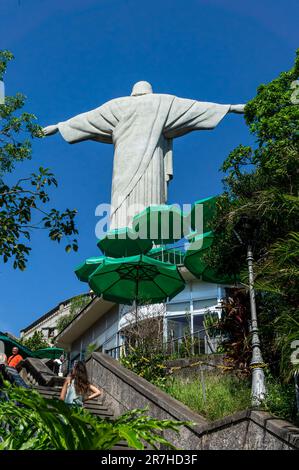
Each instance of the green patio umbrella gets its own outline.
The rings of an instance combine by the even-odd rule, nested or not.
[[[100,240],[97,245],[103,253],[107,256],[115,258],[125,257],[143,254],[149,251],[152,247],[152,243],[150,239],[146,238],[140,238],[136,232],[132,229],[128,228],[123,228],[119,229],[116,229],[108,232],[105,237]]]
[[[4,342],[5,350],[5,355],[10,356],[12,352],[13,347],[17,347],[19,349],[19,353],[25,358],[26,357],[34,357],[35,353],[31,350],[19,342],[14,340],[8,336],[1,332],[0,333],[0,341]]]
[[[92,257],[88,258],[82,263],[75,268],[75,273],[78,279],[83,282],[88,282],[88,279],[91,274],[100,266],[105,258],[104,256],[101,256],[97,257]]]
[[[199,233],[202,228],[202,233],[208,232],[211,228],[210,224],[216,213],[217,196],[213,196],[205,198],[195,201],[189,214],[184,217],[189,218],[189,223],[192,229]],[[202,215],[202,220],[198,220],[201,215]],[[202,226],[198,225],[202,223]]]
[[[61,348],[55,347],[51,347],[47,348],[42,348],[35,351],[35,357],[39,358],[40,359],[59,359],[60,357],[64,352],[65,351]]]
[[[193,236],[192,240],[187,251],[186,252],[184,260],[184,264],[191,273],[198,278],[206,282],[211,282],[221,284],[231,284],[236,282],[238,280],[228,275],[219,276],[214,269],[210,268],[205,260],[205,256],[210,248],[212,247],[214,236],[212,230],[199,235]]]
[[[168,298],[172,298],[184,289],[185,283],[176,266],[171,264],[162,262],[144,255],[140,255],[119,259],[107,258],[89,278],[89,284],[92,290],[98,295],[102,295],[104,299],[119,303],[132,305],[134,302],[139,305],[150,303],[164,302]]]
[[[170,244],[182,239],[184,236],[184,214],[177,206],[165,205],[153,205],[148,207],[143,211],[135,216],[133,219],[133,229],[139,233],[141,238],[145,237],[151,240],[156,244]]]

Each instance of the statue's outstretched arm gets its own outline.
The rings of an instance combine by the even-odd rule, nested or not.
[[[42,130],[44,135],[47,136],[53,135],[58,132],[58,124],[54,124],[56,125],[50,125],[46,127],[45,126]]]
[[[244,113],[245,105],[246,104],[238,104],[234,105],[230,105],[230,107],[229,112],[238,113],[238,114],[242,114]]]

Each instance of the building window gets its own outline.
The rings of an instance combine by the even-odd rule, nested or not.
[[[179,312],[183,313],[191,311],[190,310],[190,302],[181,302],[177,303],[171,303],[167,304],[167,313],[175,312]]]
[[[183,315],[185,316],[179,315],[181,316],[174,316],[168,317],[167,324],[167,331],[168,335],[167,335],[169,340],[178,338],[182,337],[186,335],[190,335],[191,329],[191,316],[189,315]]]
[[[204,326],[203,322],[204,318],[204,314],[195,314],[193,317],[193,333],[197,336],[201,337],[202,339],[205,335]]]
[[[48,328],[48,338],[51,338],[55,336],[55,328]]]
[[[193,311],[201,310],[203,309],[207,309],[210,307],[217,305],[217,298],[213,298],[211,299],[206,299],[194,300],[193,303]]]

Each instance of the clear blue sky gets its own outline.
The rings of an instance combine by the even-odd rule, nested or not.
[[[187,0],[1,0],[0,5],[0,48],[12,50],[16,58],[5,77],[7,95],[20,91],[28,95],[27,110],[36,114],[41,125],[48,125],[96,107],[109,99],[129,94],[133,83],[139,80],[151,81],[155,92],[168,93],[200,100],[224,103],[242,103],[254,96],[258,85],[271,79],[292,65],[298,41],[298,26],[299,10],[297,0]],[[58,178],[59,187],[51,193],[53,206],[60,208],[77,208],[79,212],[77,219],[80,249],[77,253],[66,254],[63,247],[50,242],[42,231],[37,231],[32,238],[32,252],[26,272],[14,271],[10,265],[0,265],[0,329],[15,333],[64,299],[87,290],[86,286],[77,281],[72,269],[83,259],[98,254],[94,230],[97,221],[94,212],[98,203],[110,201],[113,147],[89,142],[70,146],[58,134],[33,144],[33,161],[18,166],[17,175],[25,175],[40,165],[51,168]],[[176,140],[174,149],[175,165],[175,178],[171,186],[169,202],[188,203],[202,197],[221,192],[222,187],[219,167],[231,149],[240,143],[248,144],[251,140],[242,117],[230,114],[213,132],[197,132]]]

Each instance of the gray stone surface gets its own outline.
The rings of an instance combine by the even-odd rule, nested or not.
[[[64,381],[64,377],[59,377],[55,375],[53,371],[47,367],[43,360],[36,358],[26,358],[22,363],[22,368],[20,374],[25,381],[28,374],[35,380],[36,384],[48,386],[53,386],[62,385]]]
[[[246,410],[213,422],[209,424],[205,419],[142,378],[123,367],[116,361],[107,355],[99,353],[94,353],[87,362],[89,374],[93,382],[104,389],[104,403],[113,410],[116,416],[130,409],[148,407],[151,416],[163,419],[171,419],[194,422],[194,426],[183,426],[179,435],[169,432],[165,433],[165,437],[169,438],[178,448],[189,450],[199,450],[203,449],[218,450],[222,449],[283,450],[299,449],[299,428],[286,421],[276,418],[265,412]]]
[[[187,380],[194,377],[194,376],[198,377],[200,373],[201,369],[207,373],[221,373],[221,369],[216,366],[223,366],[224,354],[210,354],[208,355],[202,355],[197,357],[187,358],[183,358],[172,360],[166,361],[166,365],[169,369],[174,368],[172,371],[172,375],[181,377]],[[201,364],[197,363],[201,362]]]
[[[111,204],[112,203],[111,228],[128,226],[133,216],[149,205],[166,203],[167,197],[167,185],[173,176],[172,151],[172,142],[174,138],[179,137],[195,130],[213,130],[228,112],[244,113],[244,105],[225,105],[182,98],[166,94],[153,94],[151,85],[146,82],[138,82],[133,88],[131,96],[114,99],[91,111],[80,114],[66,121],[44,128],[44,135],[54,135],[58,130],[66,141],[70,143],[75,143],[87,140],[113,144],[115,149],[114,157]]]

